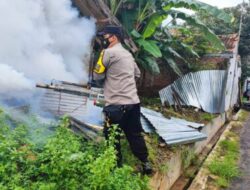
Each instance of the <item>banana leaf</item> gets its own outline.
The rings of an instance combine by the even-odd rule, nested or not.
[[[199,11],[202,10],[215,17],[227,23],[230,23],[234,21],[234,17],[233,16],[228,14],[224,11],[208,4],[195,0],[164,0],[165,4],[163,9],[166,10],[166,11],[171,9],[172,8],[185,8],[190,9],[195,11]]]
[[[151,74],[155,75],[160,74],[160,70],[158,64],[154,58],[147,56],[143,56],[145,57],[141,59],[137,59],[137,61],[145,70],[150,72]]]
[[[185,21],[188,25],[197,27],[203,34],[203,37],[209,41],[213,47],[219,50],[224,50],[225,48],[224,44],[222,42],[216,34],[200,21],[196,18],[188,15],[182,12],[176,11],[177,10],[172,10],[167,12],[173,16],[173,17],[181,19]]]
[[[134,29],[134,30],[131,31],[131,35],[136,38],[141,38],[141,34]]]
[[[156,28],[160,26],[164,19],[165,20],[168,16],[168,15],[156,13],[154,13],[151,17],[144,31],[143,32],[142,36],[144,37],[142,38],[147,38],[152,36],[155,32]]]
[[[155,58],[159,58],[163,56],[162,55],[161,51],[157,45],[157,41],[152,40],[138,39],[137,42],[141,47],[150,54],[154,56]]]
[[[173,56],[178,58],[186,62],[184,58],[176,51],[171,47],[166,47],[165,50],[166,51],[173,55]]]
[[[184,43],[181,42],[179,43],[181,47],[182,47],[188,52],[198,58],[200,57],[196,51],[194,51],[192,47]]]
[[[183,75],[177,64],[173,59],[168,57],[164,57],[164,60],[167,61],[168,66],[173,69],[173,70],[178,76],[182,76]]]

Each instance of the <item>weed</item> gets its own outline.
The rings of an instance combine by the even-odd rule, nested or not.
[[[205,121],[212,121],[210,120],[214,119],[215,115],[208,113],[204,113],[201,115],[201,119]]]
[[[229,184],[228,180],[227,180],[224,178],[219,178],[216,180],[216,184],[220,187],[225,188],[229,186]]]
[[[116,152],[112,145],[115,141],[111,141],[101,144],[93,144],[86,141],[81,137],[76,135],[68,128],[70,122],[65,117],[56,129],[55,134],[47,139],[43,146],[38,148],[32,143],[28,137],[31,129],[21,123],[13,129],[5,122],[6,118],[3,113],[0,113],[0,180],[0,189],[28,189],[32,190],[39,189],[48,189],[52,190],[61,189],[67,189],[74,190],[78,189],[89,190],[125,190],[129,189],[142,190],[148,190],[148,178],[144,177],[139,174],[135,174],[133,168],[126,166],[119,168],[116,167]],[[110,133],[114,135],[115,131]]]
[[[162,174],[166,174],[167,173],[169,169],[169,165],[166,163],[162,164],[159,168],[159,172]]]
[[[178,145],[172,145],[170,148],[171,151],[175,153],[183,148],[181,147],[183,146],[176,144]]]
[[[200,155],[195,154],[192,160],[191,161],[191,165],[194,166],[198,166],[196,167],[200,166],[201,162],[202,164],[202,161],[199,156]]]
[[[160,98],[153,98],[141,97],[141,99],[142,105],[147,106],[153,106],[153,105],[157,106],[161,106],[161,102]]]
[[[237,166],[235,166],[235,164],[231,157],[226,157],[222,160],[215,160],[210,163],[208,167],[209,169],[213,174],[225,179],[225,180],[229,180],[228,181],[235,177],[239,176],[239,170]]]
[[[227,156],[234,157],[234,156],[238,156],[239,150],[239,143],[235,141],[225,140],[224,140],[219,143],[220,147],[222,150],[221,154],[222,153],[225,152]]]
[[[122,138],[121,141],[121,147],[123,162],[125,164],[135,168],[136,169],[135,167],[139,165],[140,163],[139,161],[133,154],[130,147],[129,148],[129,144],[127,140],[128,139]]]
[[[195,159],[195,155],[194,150],[189,147],[184,147],[182,150],[181,155],[182,161],[182,165],[184,169],[187,169],[191,164],[193,159]]]
[[[224,188],[228,186],[229,182],[235,177],[239,176],[240,174],[239,168],[237,163],[239,156],[239,148],[240,150],[239,140],[238,136],[234,133],[229,131],[226,135],[226,139],[221,141],[220,140],[219,147],[216,158],[213,160],[208,164],[208,168],[212,174],[213,174],[219,177],[216,180],[217,185]]]
[[[248,118],[249,114],[249,112],[245,110],[240,110],[239,115],[239,121],[244,121]]]

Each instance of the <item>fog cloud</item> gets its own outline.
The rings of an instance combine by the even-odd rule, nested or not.
[[[89,55],[91,39],[95,33],[95,24],[93,19],[80,18],[76,9],[72,7],[70,0],[11,0],[13,1],[0,0],[0,77],[0,96],[17,96],[23,91],[29,91],[32,93],[35,89],[35,82],[42,82],[54,79],[59,80],[64,80],[74,82],[87,81],[87,59]]]

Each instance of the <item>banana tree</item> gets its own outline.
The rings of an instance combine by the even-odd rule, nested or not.
[[[116,0],[118,7],[116,7],[117,12],[115,12],[118,18],[134,39],[140,49],[136,54],[137,61],[147,70],[154,74],[158,74],[160,70],[157,63],[159,59],[163,60],[165,62],[172,68],[174,72],[180,75],[182,74],[175,61],[177,58],[185,62],[185,57],[173,47],[178,44],[185,50],[181,52],[189,52],[192,56],[196,57],[200,56],[191,48],[193,47],[174,38],[169,30],[171,30],[173,24],[171,24],[166,27],[162,27],[163,21],[167,19],[171,22],[179,19],[184,21],[186,25],[181,25],[178,27],[184,29],[189,26],[197,28],[205,39],[211,43],[216,49],[223,50],[224,46],[218,37],[207,27],[193,15],[189,15],[174,8],[185,8],[194,11],[204,11],[211,15],[228,23],[233,22],[233,17],[229,15],[222,10],[204,3],[194,0]],[[108,0],[111,1],[116,1],[114,0]]]

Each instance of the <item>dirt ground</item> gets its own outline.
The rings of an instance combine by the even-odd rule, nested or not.
[[[241,151],[240,168],[242,174],[241,176],[233,180],[232,184],[230,186],[227,190],[250,190],[250,115],[249,115],[247,120],[243,127],[242,131],[241,132],[241,138],[240,142],[241,144],[241,148],[240,153]]]

